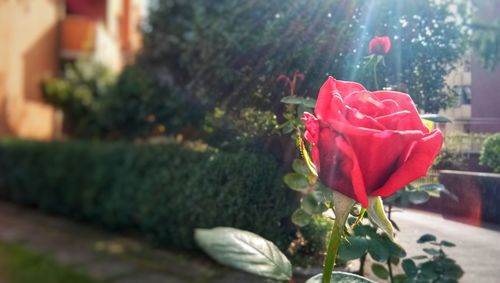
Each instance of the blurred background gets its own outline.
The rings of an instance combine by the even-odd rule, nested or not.
[[[324,248],[324,235],[332,223],[309,211],[306,219],[290,218],[295,208],[303,206],[305,195],[286,189],[283,178],[299,155],[294,139],[301,113],[311,110],[319,88],[328,76],[360,82],[370,90],[381,88],[409,92],[422,115],[427,115],[430,127],[441,129],[445,135],[444,148],[426,177],[417,181],[408,193],[389,200],[401,228],[401,238],[409,258],[422,250],[415,241],[427,231],[458,245],[449,251],[465,273],[447,279],[463,282],[495,282],[500,275],[493,264],[500,256],[500,250],[494,247],[500,223],[500,115],[500,1],[496,0],[325,0],[321,1],[147,0],[0,0],[0,207],[0,282],[203,282],[264,282],[260,279],[219,266],[197,251],[192,229],[229,226],[251,230],[275,242],[299,266],[296,280],[321,265]],[[380,275],[380,268],[360,265],[367,257],[375,263],[388,261],[366,251],[362,260],[347,257],[343,268],[367,274],[378,281],[396,282],[393,276]],[[392,48],[380,64],[369,64],[368,43],[374,36],[389,36]],[[393,260],[394,268],[408,275],[399,261]],[[292,96],[292,104],[281,103]]]

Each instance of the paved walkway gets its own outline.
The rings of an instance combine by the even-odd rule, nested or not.
[[[219,266],[199,254],[176,253],[155,248],[142,241],[109,233],[60,218],[46,215],[36,211],[4,202],[0,202],[0,241],[20,243],[25,247],[51,256],[61,263],[73,267],[98,279],[103,279],[113,283],[217,283],[243,282],[248,283],[267,282],[262,278]],[[397,237],[410,256],[422,253],[420,245],[414,243],[424,233],[431,233],[442,239],[456,243],[457,247],[447,249],[448,254],[458,262],[466,272],[461,282],[500,282],[500,269],[497,261],[500,257],[500,230],[475,227],[444,219],[438,215],[412,210],[394,213],[393,217],[402,230]]]
[[[424,233],[429,233],[434,235],[440,240],[447,240],[456,244],[456,247],[450,248],[445,248],[445,252],[461,266],[465,273],[460,282],[483,283],[496,283],[500,282],[500,227],[496,226],[480,227],[476,227],[461,223],[445,219],[441,215],[413,210],[407,209],[401,212],[394,213],[393,218],[399,226],[401,230],[398,234],[398,240],[405,248],[408,254],[412,256],[422,254],[422,245],[416,244],[416,240]]]
[[[57,260],[60,264],[71,266],[97,279],[101,279],[114,283],[215,283],[245,282],[250,283],[264,282],[259,277],[219,266],[202,256],[176,253],[154,248],[144,242],[128,237],[119,236],[93,228],[71,222],[61,218],[46,215],[34,210],[0,201],[0,240],[6,242],[16,242],[29,249],[49,255]]]

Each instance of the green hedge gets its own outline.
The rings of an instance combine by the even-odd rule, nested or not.
[[[492,169],[495,173],[500,173],[500,132],[489,137],[484,141],[481,151],[480,160],[480,164],[488,167]]]
[[[231,226],[255,232],[275,242],[281,247],[285,247],[295,230],[288,220],[294,205],[288,192],[282,185],[282,174],[275,160],[269,155],[245,152],[227,153],[211,149],[198,149],[192,146],[174,143],[137,145],[78,142],[52,142],[48,143],[13,140],[1,140],[0,145],[0,197],[20,203],[35,206],[43,210],[86,222],[96,223],[114,229],[138,231],[162,245],[187,249],[194,248],[193,229],[197,227]]]

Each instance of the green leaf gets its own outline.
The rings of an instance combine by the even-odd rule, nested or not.
[[[402,267],[405,273],[410,277],[412,277],[416,275],[418,271],[417,268],[417,267],[414,261],[410,259],[404,259],[402,262]]]
[[[412,259],[419,260],[427,259],[429,257],[425,255],[419,255],[417,256],[413,256]]]
[[[349,236],[346,241],[341,241],[341,243],[338,256],[344,261],[348,261],[360,258],[367,252],[368,246],[368,241],[366,238],[357,236]]]
[[[292,268],[291,264],[284,254],[271,242],[253,233],[228,227],[219,227],[211,229],[195,229],[195,239],[198,245],[209,255],[218,262],[224,265],[239,269],[262,276],[279,280],[289,280],[292,275]]]
[[[386,279],[389,277],[389,273],[385,266],[377,263],[373,263],[371,267],[373,273],[378,277],[382,279]]]
[[[411,203],[416,204],[416,205],[425,203],[428,201],[430,197],[428,193],[423,191],[413,191],[415,192],[410,192],[408,196]]]
[[[305,97],[307,98],[295,96],[285,96],[287,97],[283,97],[281,100],[282,103],[299,105],[303,105],[304,107],[311,108],[315,108],[316,102],[316,100],[311,98]]]
[[[369,197],[369,201],[367,210],[369,219],[378,227],[382,230],[388,235],[391,240],[393,240],[393,227],[386,215],[383,207],[383,203],[381,197]]]
[[[348,273],[335,271],[336,272],[332,272],[332,276],[330,282],[333,283],[376,283],[373,281],[355,274]],[[311,278],[306,281],[306,283],[322,283],[322,274],[317,274]]]
[[[314,185],[314,190],[322,193],[323,197],[326,201],[331,202],[333,199],[333,190],[329,188],[324,185],[318,180]]]
[[[447,278],[456,280],[456,279],[460,278],[463,274],[464,273],[460,266],[456,264],[456,263],[453,259],[447,258],[443,258],[435,262],[439,265],[439,269],[443,271],[443,276]]]
[[[456,245],[454,243],[444,240],[443,239],[440,243],[440,245],[447,247],[455,247]]]
[[[421,185],[416,188],[420,191],[432,192],[439,193],[445,190],[445,189],[444,185],[437,183],[433,183],[429,184]]]
[[[315,108],[316,104],[316,99],[306,98],[304,98],[303,103],[304,106],[307,107],[311,108]]]
[[[423,251],[428,254],[432,256],[439,256],[441,254],[440,251],[434,248],[424,248]]]
[[[295,172],[306,176],[310,175],[311,173],[305,161],[301,159],[295,159],[292,164],[292,167]]]
[[[436,237],[434,235],[430,234],[425,234],[421,236],[417,241],[417,243],[423,243],[436,241]]]
[[[374,238],[373,237],[369,243],[368,251],[372,258],[377,261],[385,261],[389,258],[390,252],[386,245],[384,245],[384,243],[378,239]]]
[[[323,205],[323,204],[318,198],[320,199],[321,195],[317,197],[315,193],[308,193],[302,198],[301,207],[303,210],[310,214],[317,214],[322,212],[326,210],[326,206]]]
[[[284,176],[284,181],[287,186],[293,190],[294,190],[305,193],[307,190],[309,185],[308,182],[307,178],[301,174],[295,173],[289,173]]]
[[[394,283],[401,283],[405,282],[408,278],[408,276],[404,274],[397,274],[399,275],[395,275],[393,278]]]
[[[283,97],[280,102],[288,104],[301,104],[303,103],[302,98],[295,96],[285,96],[287,97]]]
[[[400,258],[406,257],[406,252],[402,246],[395,242],[387,238],[384,239],[384,244],[388,247],[390,255],[390,256]]]
[[[420,273],[419,275],[423,277],[423,279],[432,280],[433,280],[439,277],[439,275],[436,271],[435,269],[437,266],[435,262],[431,261],[427,261],[419,265]]]
[[[311,222],[312,218],[312,216],[302,209],[298,209],[292,214],[291,218],[292,222],[296,225],[300,227],[303,227],[307,225]]]

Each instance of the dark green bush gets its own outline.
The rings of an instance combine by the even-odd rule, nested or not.
[[[480,164],[488,167],[492,168],[495,173],[500,173],[500,134],[496,134],[487,138],[484,143],[481,151],[480,160]]]
[[[34,206],[49,212],[59,214],[82,221],[99,224],[114,229],[139,231],[156,242],[166,246],[189,249],[194,248],[192,234],[195,227],[230,226],[252,231],[271,240],[285,248],[295,231],[288,221],[294,203],[289,201],[288,192],[282,186],[280,169],[272,157],[258,153],[242,152],[227,153],[204,147],[198,147],[172,142],[160,144],[114,144],[79,142],[55,142],[47,143],[12,140],[1,140],[0,145],[0,196],[13,201]]]

